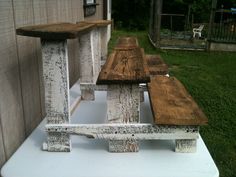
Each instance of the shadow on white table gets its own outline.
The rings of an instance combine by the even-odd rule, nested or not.
[[[2,177],[218,177],[219,173],[217,168],[204,143],[201,137],[197,140],[197,153],[174,153],[174,142],[165,140],[140,141],[140,151],[137,153],[108,153],[108,143],[103,140],[99,140],[89,139],[85,137],[72,136],[72,152],[67,153],[61,152],[47,152],[41,150],[42,144],[46,139],[46,134],[44,131],[45,119],[25,141],[21,146],[2,168],[1,173]],[[106,120],[106,92],[96,92],[96,101],[82,101],[72,116],[72,123],[104,123]],[[147,123],[152,121],[152,116],[147,93],[145,93],[145,102],[141,104],[141,122]],[[77,83],[71,90],[71,102],[80,95]]]

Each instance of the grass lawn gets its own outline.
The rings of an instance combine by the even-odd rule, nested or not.
[[[146,54],[160,54],[164,60],[169,65],[170,71],[170,75],[177,77],[182,82],[209,119],[209,125],[201,128],[201,134],[220,172],[221,177],[236,177],[236,53],[222,52],[199,52],[177,51],[169,51],[157,50],[150,45],[146,32],[136,32],[114,31],[109,46],[109,52],[112,49],[118,36],[136,36],[139,41],[139,45],[144,48]]]

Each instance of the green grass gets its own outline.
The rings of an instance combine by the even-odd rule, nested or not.
[[[129,32],[123,31],[114,31],[109,46],[109,52],[112,49],[118,36],[136,36],[139,41],[139,45],[144,48],[146,54],[160,54],[164,60],[169,66],[170,70],[170,75],[177,77],[185,86],[189,92],[205,113],[209,120],[208,126],[203,126],[200,131],[205,143],[207,146],[220,172],[221,177],[236,177],[236,53],[222,52],[199,52],[177,51],[168,51],[158,50],[152,47],[148,40],[147,33],[142,31]]]

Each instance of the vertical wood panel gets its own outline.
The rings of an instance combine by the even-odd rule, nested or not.
[[[0,169],[1,167],[6,160],[5,152],[3,138],[2,126],[1,121],[1,117],[0,120]]]
[[[36,49],[38,64],[39,78],[40,90],[41,107],[42,117],[41,116],[42,120],[45,116],[44,95],[43,75],[42,66],[42,59],[41,44],[40,39],[36,39]],[[46,0],[33,0],[33,4],[34,18],[34,23],[37,24],[46,24],[47,22],[47,8]]]
[[[91,16],[85,17],[85,20],[90,20],[103,19],[103,0],[98,0],[96,1],[99,5],[96,6],[96,14],[95,14]]]
[[[17,36],[18,55],[19,59],[22,87],[22,93],[23,103],[24,115],[26,130],[26,135],[29,135],[31,132],[38,124],[41,120],[42,117],[41,112],[41,105],[40,90],[38,64],[38,60],[36,44],[36,39],[22,36]],[[30,25],[34,24],[33,0],[13,0],[15,18],[15,22],[16,28],[26,25]]]
[[[78,39],[74,39],[73,41],[72,39],[72,44],[71,51],[69,47],[69,57],[70,59],[70,54],[73,55],[73,59],[72,57],[69,61],[70,70],[71,69],[71,65],[73,65],[73,81],[71,81],[71,85],[79,79],[79,61],[78,44]],[[85,20],[84,19],[83,8],[83,1],[73,0],[71,1],[71,5],[72,19],[71,21],[74,23]]]
[[[24,139],[25,135],[25,131],[24,124],[22,108],[22,103],[20,87],[19,69],[18,68],[17,52],[15,36],[15,29],[14,27],[12,1],[10,0],[0,1],[0,37],[1,41],[0,48],[0,100],[0,116],[2,127],[2,135],[4,143],[0,141],[0,143],[5,145],[5,155],[8,159],[11,155],[21,143]]]

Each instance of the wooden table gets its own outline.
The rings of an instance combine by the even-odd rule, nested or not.
[[[53,24],[37,25],[19,28],[15,31],[19,35],[34,37],[37,37],[41,38],[42,50],[43,72],[44,83],[45,93],[45,105],[47,117],[47,124],[63,124],[70,123],[70,116],[69,83],[68,60],[67,39],[73,39],[79,37],[82,42],[80,42],[80,57],[83,58],[87,53],[90,54],[92,53],[91,40],[90,33],[87,33],[95,26],[92,24],[83,24],[61,23],[57,23]],[[71,151],[71,145],[70,138],[69,134],[58,132],[49,132],[48,135],[47,141],[44,145],[44,150],[53,151]]]

